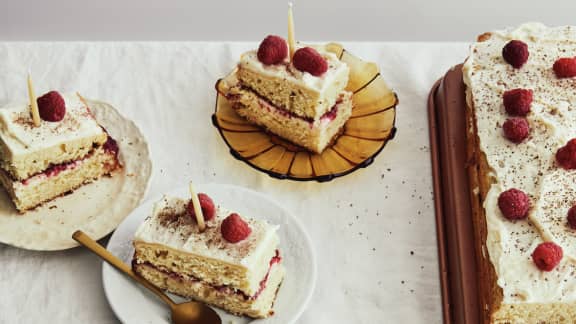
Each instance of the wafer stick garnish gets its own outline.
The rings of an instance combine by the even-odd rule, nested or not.
[[[40,126],[40,119],[36,96],[34,90],[30,70],[28,73],[27,83],[28,85],[28,90],[30,105],[31,113],[34,125],[36,127]]]
[[[189,183],[189,188],[196,218],[197,222],[200,232],[204,232],[205,228],[204,216],[203,215],[202,210],[198,196],[196,193],[192,182]]]
[[[293,5],[291,1],[287,4],[289,5],[288,16],[288,41],[290,57],[290,61],[292,58],[296,49],[295,34],[294,29],[293,14],[292,7]]]

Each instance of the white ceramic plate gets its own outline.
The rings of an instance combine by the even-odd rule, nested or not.
[[[211,184],[198,186],[197,191],[207,193],[218,204],[244,215],[267,220],[270,224],[279,224],[280,249],[286,271],[286,276],[279,291],[274,307],[275,315],[267,319],[255,320],[231,315],[219,309],[216,309],[225,324],[244,324],[248,323],[271,324],[285,324],[294,323],[302,313],[309,301],[315,286],[316,276],[316,262],[311,242],[301,223],[286,210],[265,195],[251,190],[235,186]],[[124,323],[170,323],[169,309],[162,302],[146,289],[141,287],[104,262],[103,267],[103,284],[107,298],[117,317]],[[107,249],[122,259],[126,263],[130,265],[133,253],[132,240],[137,228],[150,213],[155,202],[162,197],[146,202],[132,212],[111,236]],[[189,195],[187,186],[169,193],[172,196],[185,197]],[[171,295],[178,303],[184,299]]]
[[[104,177],[90,184],[84,185],[70,194],[56,199],[24,214],[19,214],[5,191],[0,188],[0,242],[22,248],[33,250],[61,250],[79,246],[71,237],[74,231],[81,229],[93,238],[100,239],[114,230],[131,211],[139,205],[146,192],[151,174],[151,161],[147,142],[138,127],[130,120],[121,115],[116,109],[109,104],[97,101],[87,100],[96,119],[118,143],[120,151],[119,159],[123,166],[122,170],[114,173],[113,177]]]

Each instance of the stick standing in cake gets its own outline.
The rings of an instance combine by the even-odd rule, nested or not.
[[[296,48],[295,35],[293,17],[293,6],[292,2],[289,2],[288,21],[288,35],[289,57],[291,61],[295,53]]]
[[[200,233],[204,232],[205,228],[204,216],[202,211],[201,204],[197,195],[194,189],[193,183],[191,181],[189,184],[189,189],[191,196],[191,203],[195,214],[195,218],[197,222]]]
[[[258,49],[247,52],[242,55],[236,70],[217,84],[217,89],[230,103],[236,112],[250,122],[263,127],[268,131],[304,148],[312,152],[320,153],[335,140],[344,125],[351,115],[352,107],[352,93],[345,90],[349,76],[349,67],[336,56],[328,51],[322,46],[297,46],[294,37],[294,28],[292,10],[290,5],[288,17],[288,43],[281,36],[269,35],[263,40]]]
[[[31,73],[29,70],[28,75],[27,82],[30,105],[31,114],[33,121],[35,127],[41,126],[40,125],[40,120],[39,111],[35,94],[32,81]]]

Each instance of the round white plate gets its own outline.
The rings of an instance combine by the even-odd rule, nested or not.
[[[200,186],[195,190],[206,193],[217,203],[242,215],[266,220],[271,224],[279,224],[280,251],[286,271],[286,275],[278,294],[274,307],[275,313],[272,317],[260,320],[254,320],[244,317],[236,317],[216,308],[225,324],[243,324],[248,323],[271,324],[285,324],[294,323],[304,310],[314,290],[316,278],[316,263],[311,241],[300,222],[285,209],[263,194],[245,188],[229,185],[208,184]],[[103,268],[103,284],[106,296],[117,317],[124,323],[170,323],[169,309],[153,294],[132,281],[105,262]],[[150,213],[155,202],[162,198],[147,201],[132,212],[113,234],[108,244],[108,250],[130,265],[133,253],[132,241],[134,234],[138,227]],[[171,196],[185,197],[190,195],[186,186],[167,194]],[[179,296],[171,295],[177,302],[184,301]]]
[[[33,250],[61,250],[79,246],[70,236],[77,230],[81,229],[95,239],[100,239],[114,230],[131,211],[139,205],[147,190],[152,166],[147,142],[138,127],[130,120],[121,115],[115,108],[105,102],[86,100],[96,119],[118,143],[120,151],[119,159],[123,167],[121,171],[114,172],[113,177],[104,177],[92,183],[83,186],[69,194],[46,203],[39,207],[23,214],[19,214],[5,191],[0,188],[0,242],[22,248]]]

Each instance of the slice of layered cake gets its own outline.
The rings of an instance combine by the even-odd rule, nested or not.
[[[41,120],[38,126],[34,125],[27,103],[11,105],[0,110],[0,182],[7,191],[18,210],[23,212],[64,194],[113,171],[120,167],[117,144],[95,120],[87,104],[80,95],[74,94],[61,96],[58,92],[52,91],[37,99]]]
[[[253,123],[262,126],[271,132],[311,151],[321,153],[337,135],[351,114],[352,106],[351,93],[344,90],[348,84],[349,67],[339,60],[337,56],[321,47],[301,47],[296,50],[292,58],[289,57],[286,41],[278,36],[268,36],[260,45],[258,49],[243,54],[235,71],[217,84],[217,90],[226,97],[238,114]]]
[[[205,194],[198,194],[206,227],[202,233],[197,225],[192,201],[188,199],[165,197],[155,205],[153,212],[138,229],[133,242],[135,249],[132,266],[135,272],[160,288],[179,295],[219,307],[233,314],[261,318],[267,317],[273,314],[273,304],[278,290],[284,276],[284,272],[278,248],[279,240],[277,233],[278,226],[272,226],[264,221],[244,218],[236,213],[232,213],[219,206],[215,206],[212,200]]]

